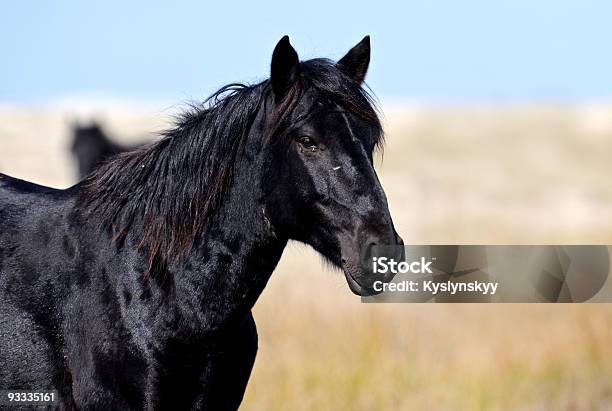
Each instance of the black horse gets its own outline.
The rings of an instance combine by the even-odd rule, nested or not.
[[[139,145],[128,146],[124,146],[113,141],[105,134],[101,126],[97,122],[86,125],[75,123],[72,127],[72,137],[71,152],[75,159],[78,165],[78,176],[80,180],[92,173],[95,168],[111,157],[120,153],[133,150]]]
[[[371,56],[368,36],[337,63],[321,58],[301,62],[286,36],[276,46],[272,58],[270,79],[252,86],[232,85],[219,90],[204,106],[191,109],[159,142],[113,157],[82,182],[66,190],[55,190],[0,174],[0,389],[58,389],[62,409],[236,409],[240,404],[257,351],[257,334],[251,310],[291,238],[309,244],[343,272],[351,290],[359,296],[371,292],[368,271],[360,261],[365,251],[376,244],[401,244],[388,210],[386,198],[373,167],[373,150],[381,143],[382,129],[368,94],[361,88]]]

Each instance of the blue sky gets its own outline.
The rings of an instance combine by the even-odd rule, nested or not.
[[[367,82],[382,101],[475,102],[534,101],[576,101],[609,99],[612,95],[612,2],[600,1],[526,0],[504,1],[400,1],[337,2],[317,0],[294,2],[206,2],[202,1],[134,2],[123,1],[85,2],[56,1],[4,1],[0,18],[0,102],[28,103],[82,95],[132,99],[202,99],[224,84],[236,81],[256,81],[266,77],[273,47],[283,34],[289,35],[301,58],[320,56],[338,58],[366,34],[372,35],[373,57]]]

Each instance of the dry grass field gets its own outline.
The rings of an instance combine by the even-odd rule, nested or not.
[[[612,306],[603,304],[565,305],[522,305],[364,304],[348,290],[342,275],[323,266],[318,256],[302,245],[291,244],[254,310],[260,334],[260,350],[243,405],[246,410],[612,410]],[[612,113],[612,106],[598,105],[564,106],[531,106],[418,108],[388,109],[385,113],[387,148],[377,165],[398,230],[407,244],[612,244]],[[74,168],[67,150],[67,132],[71,117],[63,110],[1,107],[0,112],[0,170],[14,176],[57,187],[65,187],[74,182]],[[108,130],[123,140],[139,141],[144,134],[164,128],[171,113],[125,109],[105,110],[104,117]]]

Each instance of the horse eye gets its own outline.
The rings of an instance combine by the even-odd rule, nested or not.
[[[311,138],[306,136],[303,136],[299,138],[298,142],[303,146],[313,151],[315,151],[318,147],[315,141]]]

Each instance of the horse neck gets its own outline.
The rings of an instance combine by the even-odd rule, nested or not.
[[[201,307],[200,314],[207,327],[213,329],[232,322],[231,317],[239,321],[252,307],[263,290],[278,262],[288,239],[277,236],[265,214],[265,204],[261,185],[263,170],[261,155],[253,155],[243,155],[235,168],[234,180],[220,208],[214,215],[185,257],[175,276],[175,281],[181,282],[186,294],[180,297],[192,299],[192,306]]]

